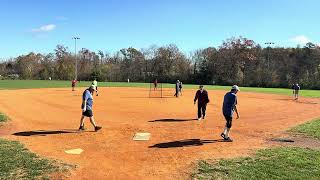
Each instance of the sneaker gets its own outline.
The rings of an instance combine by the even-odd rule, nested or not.
[[[201,121],[201,118],[198,118],[198,121]]]
[[[97,131],[101,129],[103,127],[97,126],[95,127],[95,131]]]
[[[84,131],[85,130],[84,126],[80,126],[79,129],[79,131]]]
[[[205,118],[203,115],[202,119],[204,120]]]
[[[233,141],[229,136],[228,138],[224,138],[224,141],[227,142],[233,142]]]
[[[224,139],[225,139],[225,134],[223,133],[222,132],[220,136]]]

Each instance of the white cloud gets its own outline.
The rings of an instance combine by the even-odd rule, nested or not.
[[[300,35],[295,37],[294,37],[290,39],[290,41],[297,44],[304,45],[309,42],[311,42],[311,40],[307,37],[304,35]]]
[[[57,27],[56,26],[55,24],[46,24],[48,25],[44,25],[38,28],[33,29],[30,31],[35,32],[48,32],[53,30]]]

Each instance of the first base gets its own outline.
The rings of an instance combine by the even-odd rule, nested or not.
[[[149,133],[136,133],[133,138],[133,140],[138,141],[146,141],[150,139],[151,134]]]
[[[66,150],[65,153],[70,154],[74,154],[78,155],[82,153],[83,151],[84,150],[79,148],[77,149]]]

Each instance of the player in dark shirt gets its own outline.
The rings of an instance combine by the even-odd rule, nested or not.
[[[233,142],[232,141],[232,140],[229,136],[230,128],[231,130],[233,115],[235,111],[237,115],[237,119],[240,117],[236,106],[237,104],[237,92],[240,91],[239,87],[236,85],[234,85],[231,90],[231,91],[225,94],[224,98],[222,111],[226,121],[226,125],[223,133],[221,133],[221,137],[223,137],[225,141]]]
[[[293,87],[293,92],[295,101],[296,100],[298,100],[299,96],[300,87],[299,84],[295,84]]]
[[[208,105],[206,104],[210,102],[208,96],[208,92],[204,89],[203,85],[200,85],[199,88],[200,89],[196,92],[194,100],[194,103],[195,105],[197,100],[198,102],[198,120],[200,121],[201,119],[205,119],[206,111],[206,106]]]

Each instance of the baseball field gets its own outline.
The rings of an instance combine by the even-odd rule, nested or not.
[[[223,142],[220,135],[225,125],[225,121],[221,113],[223,96],[231,87],[217,86],[207,86],[210,100],[207,109],[206,119],[201,121],[196,120],[197,107],[192,103],[197,85],[186,85],[182,95],[178,98],[173,97],[174,92],[173,85],[166,85],[165,92],[172,95],[165,98],[149,98],[149,84],[132,83],[128,84],[122,83],[100,83],[103,87],[99,87],[99,96],[94,96],[94,114],[97,124],[103,127],[101,131],[95,132],[87,119],[85,123],[86,130],[82,132],[78,131],[81,112],[80,106],[82,93],[89,82],[81,82],[74,92],[69,86],[70,82],[58,81],[0,81],[1,90],[0,103],[0,111],[10,117],[10,121],[0,127],[0,138],[19,141],[31,151],[43,157],[57,160],[76,165],[67,179],[188,179],[198,161],[204,159],[232,158],[250,155],[260,149],[264,149],[273,146],[270,139],[281,136],[286,130],[319,117],[320,107],[319,91],[302,91],[302,96],[295,102],[290,95],[291,90],[285,89],[242,88],[238,95],[238,109],[241,115],[240,119],[234,120],[231,135],[235,142]],[[132,141],[134,134],[139,132],[147,132],[151,134],[149,141]],[[79,155],[66,154],[65,150],[81,148],[83,152]]]

